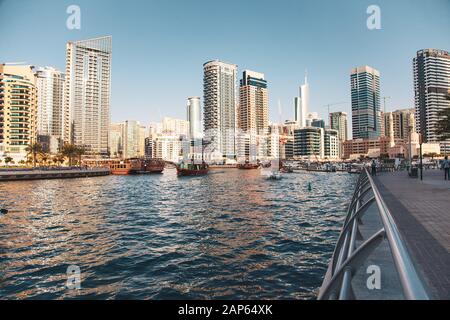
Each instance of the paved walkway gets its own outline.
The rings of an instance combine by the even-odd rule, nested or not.
[[[390,210],[395,220],[405,242],[410,252],[411,257],[429,290],[430,295],[432,299],[450,299],[450,181],[444,181],[443,171],[437,170],[428,170],[424,172],[424,180],[409,178],[406,172],[383,173],[378,176],[374,180],[386,204]]]

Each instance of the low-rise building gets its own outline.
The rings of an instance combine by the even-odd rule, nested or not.
[[[325,150],[324,145],[324,129],[316,127],[307,127],[303,128],[294,130],[294,158],[305,158],[317,160],[325,158],[324,157]]]

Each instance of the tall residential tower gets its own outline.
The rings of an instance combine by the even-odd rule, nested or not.
[[[236,92],[237,70],[237,65],[226,63],[216,60],[207,62],[203,65],[204,71],[204,112],[204,135],[206,140],[211,142],[208,149],[214,158],[234,159],[236,154],[235,138],[236,130],[236,104],[237,96]]]
[[[36,141],[37,92],[36,85],[36,78],[33,67],[29,65],[10,65],[0,64],[0,157],[11,157],[16,162],[25,160],[27,154],[26,149],[28,145]]]
[[[66,60],[66,73],[64,115],[64,141],[84,146],[90,154],[102,154],[106,155],[108,152],[108,136],[110,117],[110,111],[111,62],[112,50],[112,40],[111,36],[67,43]]]
[[[440,141],[437,131],[437,124],[439,120],[439,112],[450,107],[450,102],[447,98],[450,93],[450,55],[447,51],[435,49],[425,49],[417,52],[417,56],[413,60],[414,82],[415,108],[416,131],[422,135],[424,141],[431,143]],[[441,142],[441,151],[450,152],[450,141]]]
[[[268,130],[268,97],[267,82],[265,79],[264,74],[248,70],[244,70],[242,79],[240,81],[240,90],[238,116],[238,128],[243,132],[261,135],[267,134]]]
[[[64,74],[61,72],[51,67],[44,67],[36,69],[37,81],[38,104],[37,107],[37,134],[40,135],[51,136],[59,138],[63,138],[63,107],[64,101],[63,97],[64,81]]]

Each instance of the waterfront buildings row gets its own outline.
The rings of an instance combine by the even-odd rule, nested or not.
[[[51,152],[55,153],[64,141],[83,146],[90,155],[127,158],[144,156],[161,157],[171,161],[177,161],[186,154],[182,139],[197,147],[188,151],[190,157],[200,158],[202,139],[207,142],[208,160],[214,162],[270,159],[275,157],[290,158],[306,158],[314,160],[349,158],[371,154],[389,154],[406,149],[409,155],[415,152],[411,149],[420,134],[431,149],[440,143],[440,152],[447,152],[450,147],[449,141],[440,142],[437,131],[440,111],[450,107],[450,102],[447,98],[450,93],[450,60],[448,51],[429,49],[419,51],[413,61],[415,108],[383,113],[380,108],[380,71],[368,66],[353,68],[350,73],[350,87],[352,114],[352,140],[349,140],[347,114],[343,112],[330,112],[328,124],[315,113],[309,111],[310,90],[307,76],[294,101],[293,119],[280,124],[269,124],[268,83],[263,73],[248,70],[244,70],[238,86],[238,65],[215,60],[209,61],[203,65],[203,110],[200,97],[189,97],[186,106],[186,119],[163,118],[161,123],[154,124],[147,128],[136,121],[128,120],[121,123],[110,124],[111,37],[93,39],[68,43],[66,49],[66,69],[64,73],[51,67],[0,65],[0,153],[25,158],[27,145],[39,140]]]
[[[450,150],[450,140],[442,140],[438,131],[439,123],[446,116],[441,112],[450,108],[450,55],[447,51],[435,49],[425,49],[418,51],[413,61],[414,87],[414,94],[415,108],[382,113],[380,109],[380,72],[368,66],[356,68],[351,71],[352,126],[353,140],[344,141],[343,155],[345,159],[369,155],[376,156],[382,154],[392,157],[400,156],[410,158],[416,155],[419,147],[419,141],[423,142],[422,153],[447,154]]]
[[[26,160],[27,153],[26,149],[28,145],[39,142],[46,146],[48,152],[57,152],[64,142],[75,144],[84,147],[88,154],[103,155],[108,154],[109,141],[110,95],[112,42],[111,37],[107,36],[83,41],[69,42],[66,47],[66,72],[64,73],[52,67],[37,67],[30,65],[16,65],[4,64],[0,65],[0,155],[10,157],[16,162]]]

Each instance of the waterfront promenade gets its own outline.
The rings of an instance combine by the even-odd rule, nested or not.
[[[382,173],[375,177],[374,181],[380,192],[396,223],[416,268],[425,285],[431,299],[450,299],[450,181],[444,181],[442,170],[425,170],[423,176],[423,180],[410,178],[406,172]]]
[[[110,175],[110,169],[99,168],[89,169],[74,168],[72,169],[61,169],[41,170],[37,169],[33,170],[20,170],[0,171],[0,182],[5,181],[33,180],[48,179],[62,179],[77,178],[92,177]]]

